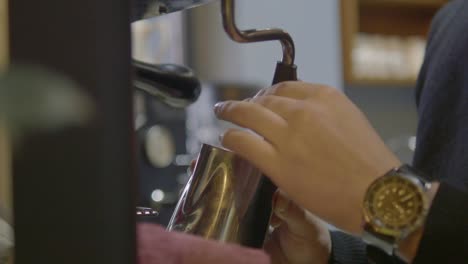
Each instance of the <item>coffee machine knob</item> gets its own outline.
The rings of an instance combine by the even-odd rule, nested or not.
[[[165,168],[172,164],[175,156],[175,144],[174,139],[170,132],[166,127],[159,125],[155,125],[147,130],[144,141],[144,149],[147,159],[150,164],[156,168]]]

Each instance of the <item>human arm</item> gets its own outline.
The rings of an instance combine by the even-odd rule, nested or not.
[[[466,249],[468,244],[468,229],[466,223],[468,223],[468,214],[466,207],[468,204],[468,193],[459,189],[444,181],[439,184],[433,184],[429,196],[433,198],[431,208],[429,214],[423,227],[416,231],[400,244],[400,252],[404,251],[403,255],[413,264],[439,263],[465,263],[468,258],[468,253]],[[376,255],[376,263],[381,263],[380,259],[387,259],[389,258],[381,252]],[[394,258],[390,264],[402,263]]]
[[[414,264],[435,263],[465,263],[468,258],[468,211],[466,210],[468,203],[468,193],[447,183],[442,180],[432,204],[431,210],[428,216],[419,244],[416,256],[413,262]]]
[[[310,211],[331,224],[353,234],[360,234],[362,219],[360,209],[367,187],[379,176],[383,175],[392,168],[399,166],[401,162],[388,149],[364,116],[341,92],[329,87],[298,82],[287,82],[275,86],[248,102],[238,102],[232,101],[217,105],[215,110],[219,118],[255,131],[260,137],[244,130],[230,129],[224,135],[222,144],[252,162],[269,177],[300,206]]]
[[[323,86],[296,82],[288,82],[271,88],[248,102],[229,102],[218,105],[215,111],[219,117],[255,131],[260,137],[245,131],[233,129],[226,132],[222,141],[224,146],[231,149],[252,162],[267,175],[298,204],[339,228],[353,234],[360,235],[362,231],[362,221],[361,206],[367,188],[375,179],[401,164],[395,156],[389,151],[362,114],[343,94],[331,88]],[[417,249],[418,239],[413,239],[407,244],[402,243],[401,252],[406,259],[413,259],[415,250],[405,249]]]
[[[330,233],[326,224],[318,218],[307,212],[292,201],[282,191],[277,191],[274,196],[273,201],[273,211],[270,224],[274,229],[272,233],[268,236],[264,245],[264,249],[271,257],[272,264],[291,264],[310,263],[325,264],[329,262],[331,247]]]
[[[273,211],[270,223],[274,230],[265,243],[264,249],[271,257],[272,264],[298,264],[302,263],[333,264],[367,264],[366,246],[362,240],[358,237],[336,230],[331,231],[326,223],[304,210],[292,201],[282,192],[278,190],[273,199]]]

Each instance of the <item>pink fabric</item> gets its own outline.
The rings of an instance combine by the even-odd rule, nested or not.
[[[141,264],[270,264],[269,258],[263,251],[240,247],[236,245],[224,244],[184,234],[164,231],[166,230],[158,225],[146,224],[138,224],[137,228],[138,244],[138,263]]]

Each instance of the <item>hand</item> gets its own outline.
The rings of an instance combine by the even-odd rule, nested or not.
[[[399,166],[400,162],[386,146],[361,112],[345,95],[335,89],[329,87],[299,82],[285,82],[267,89],[249,101],[230,101],[217,104],[214,109],[218,117],[254,131],[257,135],[244,130],[232,129],[226,131],[222,139],[223,146],[235,152],[250,161],[262,171],[297,204],[337,227],[352,233],[361,234],[361,205],[367,188],[373,180],[395,167]]]
[[[297,264],[308,263],[327,264],[331,253],[331,240],[329,231],[326,225],[319,219],[307,213],[288,198],[281,191],[276,191],[273,206],[273,214],[270,223],[275,229],[265,243],[264,249],[270,256],[272,264]]]
[[[273,210],[269,225],[274,226],[274,230],[265,242],[264,247],[265,251],[270,255],[271,260],[271,264],[295,264],[308,263],[327,264],[331,253],[331,238],[328,228],[325,223],[316,217],[308,213],[293,202],[282,192],[278,190],[274,195],[272,208]],[[196,166],[196,160],[192,160],[188,169],[190,175]]]

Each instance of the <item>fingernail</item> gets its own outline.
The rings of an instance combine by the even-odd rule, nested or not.
[[[223,105],[223,102],[219,102],[215,104],[214,107],[214,111],[216,115],[219,114],[220,111]]]
[[[275,203],[275,209],[274,207],[275,213],[276,213],[280,215],[284,214],[288,209],[291,201],[282,195],[277,195]]]
[[[277,228],[282,225],[283,220],[279,218],[276,214],[272,214],[271,218],[270,219],[270,226],[273,228]]]
[[[266,92],[267,88],[264,88],[260,90],[254,97],[255,98],[261,96]]]

